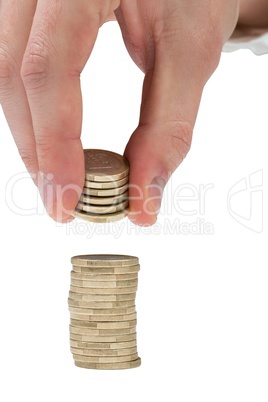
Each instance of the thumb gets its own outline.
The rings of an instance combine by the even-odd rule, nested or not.
[[[131,166],[129,186],[130,209],[129,218],[133,223],[141,225],[151,225],[156,222],[161,203],[162,196],[164,188],[171,175],[184,159],[190,149],[193,130],[200,102],[202,92],[208,75],[200,72],[196,67],[190,68],[189,64],[181,59],[179,64],[175,61],[171,66],[167,53],[158,65],[156,60],[154,69],[149,70],[145,76],[139,126],[131,137],[125,151],[125,155],[129,161]]]

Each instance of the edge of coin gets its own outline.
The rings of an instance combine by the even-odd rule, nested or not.
[[[80,368],[89,369],[108,370],[116,370],[129,369],[136,368],[141,366],[141,359],[139,356],[137,359],[131,362],[119,363],[113,363],[115,364],[107,363],[88,363],[76,361],[74,361],[75,366]]]
[[[76,218],[95,223],[110,223],[118,221],[123,219],[128,215],[129,209],[130,208],[127,208],[123,210],[112,214],[103,215],[93,214],[87,213],[83,211],[75,209],[72,213],[72,216]]]

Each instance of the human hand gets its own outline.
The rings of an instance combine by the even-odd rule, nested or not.
[[[0,100],[11,131],[25,165],[38,185],[49,215],[57,221],[67,222],[77,203],[84,184],[84,158],[80,139],[82,119],[82,102],[80,84],[80,75],[91,53],[100,27],[115,11],[128,51],[135,62],[145,73],[143,93],[139,126],[132,136],[126,148],[125,154],[131,164],[130,185],[130,219],[137,224],[154,224],[159,209],[162,190],[166,182],[190,149],[192,134],[204,85],[217,67],[224,42],[229,38],[235,27],[238,17],[238,0],[120,0],[1,0],[0,5]]]

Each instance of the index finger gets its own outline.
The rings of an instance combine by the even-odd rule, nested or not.
[[[94,11],[87,0],[71,1],[57,1],[39,0],[28,44],[22,66],[22,77],[26,90],[31,112],[35,136],[39,169],[42,173],[41,190],[47,210],[51,217],[58,221],[66,222],[77,203],[84,183],[84,157],[80,138],[82,122],[82,100],[80,84],[80,75],[89,57],[95,42],[100,24],[99,13]]]

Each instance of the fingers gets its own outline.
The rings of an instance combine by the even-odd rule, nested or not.
[[[28,101],[20,74],[20,68],[30,32],[36,6],[37,0],[29,0],[25,1],[15,0],[1,2],[0,13],[0,101],[9,126],[20,154],[28,170],[37,184],[38,162],[36,152],[35,140],[30,111]],[[23,16],[23,23],[21,23],[21,16]]]
[[[171,175],[184,159],[190,148],[194,126],[204,85],[209,76],[216,67],[220,52],[215,50],[216,55],[211,57],[210,63],[203,62],[200,51],[182,40],[178,41],[173,37],[172,44],[159,41],[157,45],[155,56],[155,67],[147,72],[144,83],[140,120],[139,126],[132,136],[126,148],[125,154],[131,164],[130,183],[130,219],[137,224],[152,224],[156,221],[160,206],[164,188]]]
[[[96,4],[100,2],[86,0],[72,1],[57,1],[39,0],[30,36],[23,61],[21,72],[31,111],[33,125],[36,141],[37,156],[41,174],[41,193],[48,212],[57,221],[66,221],[77,204],[84,182],[84,157],[80,139],[82,120],[82,101],[80,83],[80,75],[92,51],[97,35],[99,26],[104,22],[106,17],[112,10],[107,6],[104,11]]]
[[[99,28],[119,5],[119,0],[79,0],[75,1],[67,0],[29,0],[25,1],[15,0],[3,0],[0,4],[0,101],[20,153],[29,171],[37,183],[49,214],[57,221],[67,221],[76,205],[82,189],[84,178],[84,157],[80,140],[82,116],[82,104],[80,84],[80,74],[93,48]]]

